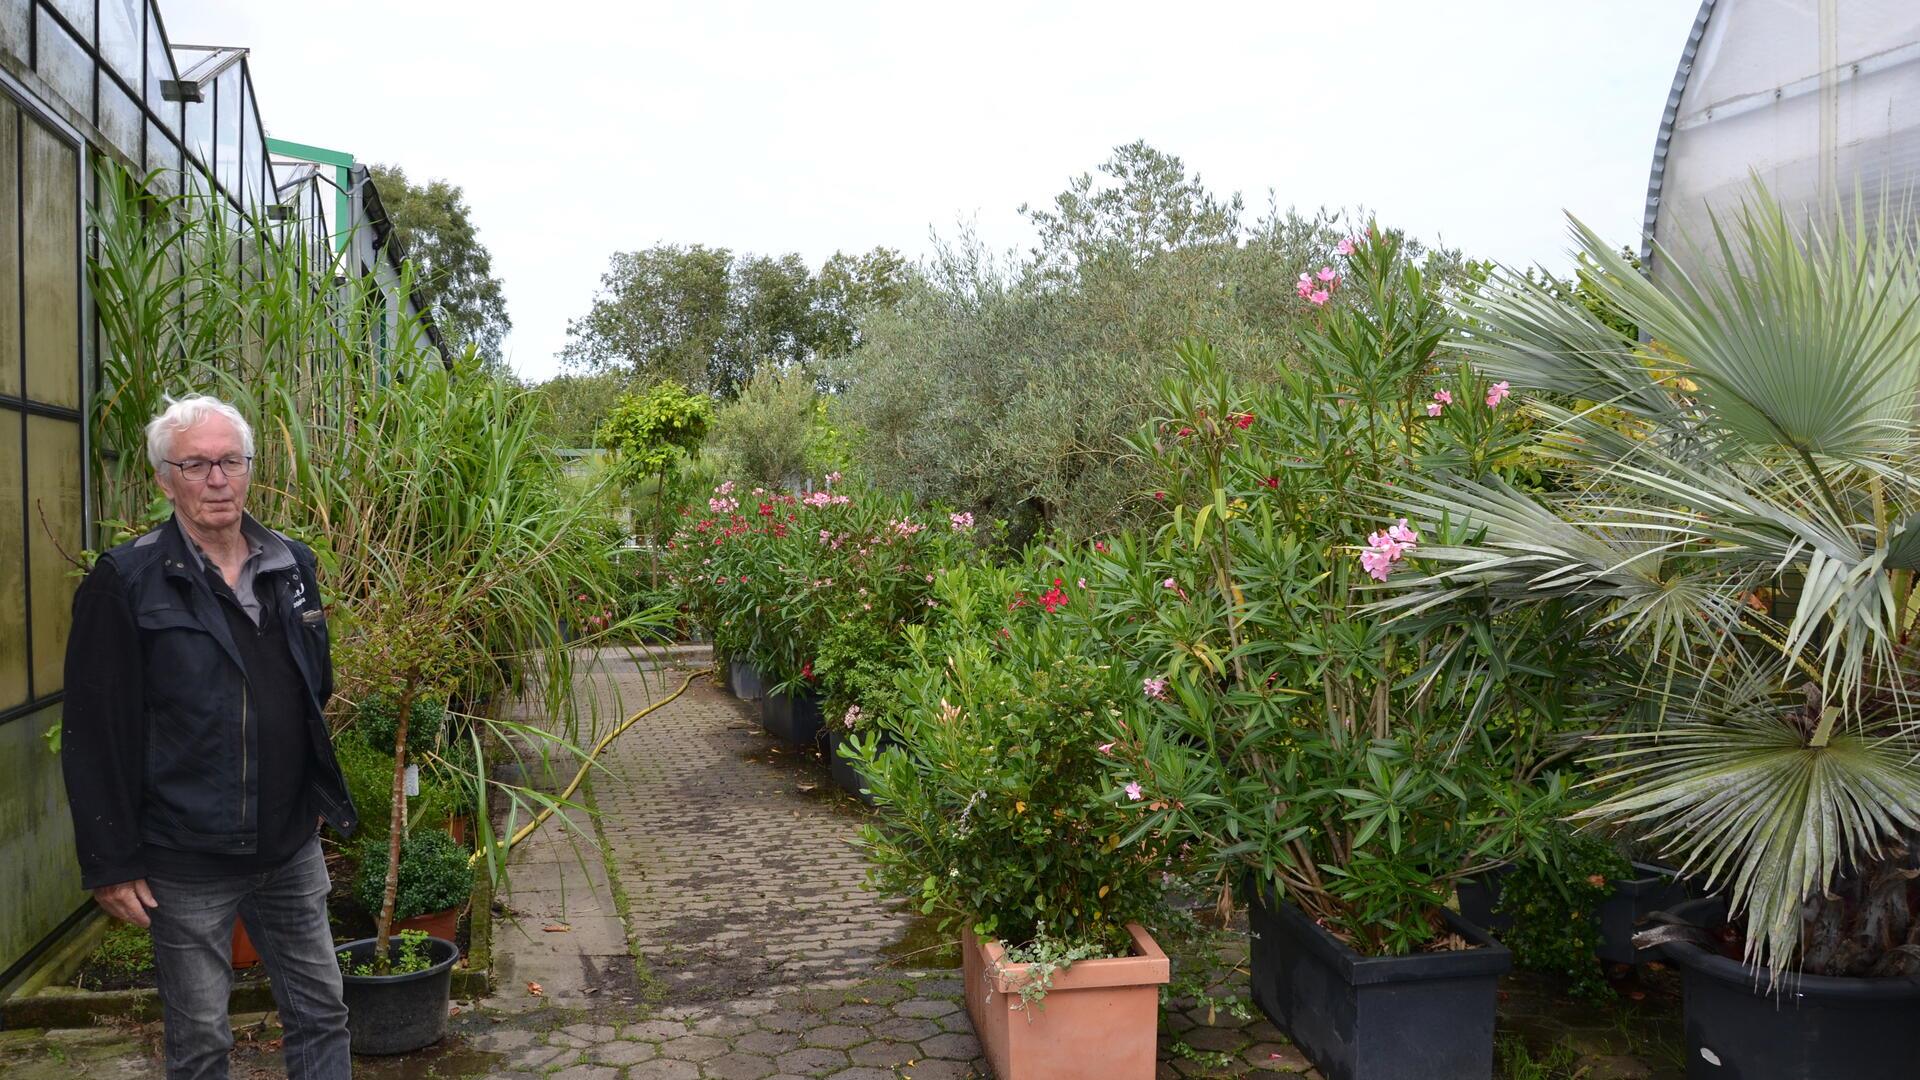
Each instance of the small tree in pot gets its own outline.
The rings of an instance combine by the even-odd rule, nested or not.
[[[1163,924],[1163,874],[1180,869],[1162,844],[1121,842],[1136,818],[1128,792],[1113,776],[1109,751],[1121,734],[1116,703],[1130,692],[1131,670],[1102,654],[1079,628],[1088,600],[1077,569],[1033,555],[1014,568],[956,567],[936,577],[937,616],[906,631],[912,657],[883,716],[851,740],[850,756],[866,779],[878,812],[860,838],[874,861],[873,883],[962,928],[966,1006],[1000,1080],[1152,1077],[1159,987],[1169,978],[1166,958],[1141,924]],[[1123,1021],[1094,1022],[1102,1012]]]

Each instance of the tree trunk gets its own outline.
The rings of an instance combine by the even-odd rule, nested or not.
[[[417,683],[409,681],[399,701],[394,750],[395,763],[391,796],[387,867],[382,901],[376,920],[375,971],[380,974],[387,973],[389,962],[389,943],[396,901],[401,850],[406,824],[406,795],[405,784],[406,752],[411,706],[417,693]]]

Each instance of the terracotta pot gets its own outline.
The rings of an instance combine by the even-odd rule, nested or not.
[[[236,915],[231,938],[231,963],[234,970],[243,970],[258,965],[261,959],[251,942],[242,920]]]
[[[423,930],[430,936],[454,942],[458,924],[464,912],[463,907],[454,907],[442,911],[429,913],[402,920],[396,920],[391,931],[396,935],[404,930]]]
[[[1028,965],[1006,963],[1004,946],[998,941],[981,942],[967,929],[962,943],[965,1002],[972,1022],[997,1080],[1150,1080],[1155,1075],[1160,987],[1170,980],[1169,960],[1143,927],[1129,923],[1135,956],[1081,961],[1054,975],[1051,988],[1035,1006],[1025,1006],[1018,991],[1027,981]]]

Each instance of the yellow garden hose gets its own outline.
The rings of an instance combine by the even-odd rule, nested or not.
[[[665,698],[633,713],[596,743],[571,781],[558,797],[558,802],[566,802],[575,794],[599,756],[615,739],[640,720],[660,708],[674,701],[688,689],[694,679],[712,674],[712,668],[704,668],[688,674],[679,688]],[[554,811],[553,806],[546,806],[508,839],[504,847],[507,852],[534,832]],[[477,864],[484,852],[476,851],[470,859],[470,865]]]

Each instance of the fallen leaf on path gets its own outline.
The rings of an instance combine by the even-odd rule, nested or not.
[[[566,933],[571,931],[571,924],[555,922],[549,922],[542,927],[543,931],[549,933]]]
[[[527,991],[532,996],[543,996],[544,992],[542,987],[538,982],[530,981],[527,984]]]

